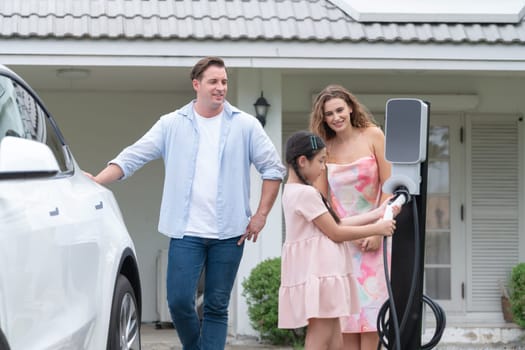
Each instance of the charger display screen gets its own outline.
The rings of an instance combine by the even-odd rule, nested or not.
[[[421,160],[425,159],[426,155],[421,153],[427,148],[420,144],[427,141],[422,139],[422,128],[426,128],[426,123],[422,123],[423,117],[427,117],[425,105],[421,101],[413,99],[396,99],[394,100],[389,100],[386,107],[386,113],[385,134],[386,138],[385,147],[385,156],[388,161],[395,163],[402,163],[409,164],[421,162]]]

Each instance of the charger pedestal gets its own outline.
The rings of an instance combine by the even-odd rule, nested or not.
[[[411,196],[411,202],[404,205],[396,218],[396,230],[392,238],[391,273],[391,283],[396,309],[397,318],[401,324],[404,313],[408,311],[408,317],[400,336],[401,350],[417,350],[421,349],[422,320],[423,302],[422,303],[425,241],[426,197],[427,163],[425,162],[420,165],[422,178],[420,194]],[[417,268],[419,272],[415,282],[413,300],[412,305],[408,305],[413,272]],[[394,326],[390,317],[388,337],[388,344],[395,344]],[[417,207],[417,217],[419,242],[415,242],[415,219],[413,210],[414,200]],[[414,265],[414,255],[417,243],[420,253],[417,265]]]
[[[383,186],[383,191],[387,193],[394,193],[401,187],[407,189],[411,197],[410,201],[402,206],[401,212],[396,216],[396,229],[392,239],[392,246],[390,279],[397,318],[400,327],[400,350],[421,350],[422,315],[423,307],[423,287],[427,182],[427,170],[428,123],[430,107],[428,103],[415,99],[392,99],[387,102],[385,135],[386,137],[385,158],[392,163],[392,173]],[[396,332],[393,317],[388,319],[388,330],[386,334],[388,341],[389,349],[394,349],[396,342]],[[412,275],[417,272],[416,280]],[[416,204],[417,213],[413,210]],[[404,315],[406,321],[402,324]]]

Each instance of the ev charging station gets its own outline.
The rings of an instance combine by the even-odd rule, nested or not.
[[[391,176],[383,184],[383,192],[394,194],[393,199],[385,213],[385,219],[392,216],[391,206],[396,205],[402,208],[396,218],[396,229],[392,238],[391,265],[390,279],[389,281],[386,254],[384,258],[389,298],[380,311],[377,322],[380,341],[387,349],[406,350],[432,349],[439,341],[445,328],[445,315],[442,309],[429,298],[423,295],[427,180],[427,165],[430,104],[418,99],[400,98],[388,100],[386,104],[385,127],[385,157],[392,165]],[[423,303],[427,303],[434,313],[436,320],[436,332],[429,344],[421,345]]]

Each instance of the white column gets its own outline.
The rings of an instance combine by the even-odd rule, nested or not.
[[[523,213],[525,206],[525,181],[522,179],[525,179],[525,122],[522,121],[519,125],[518,132],[518,164],[520,173],[519,174],[519,188],[520,194],[518,202],[518,213]],[[520,247],[519,252],[519,261],[525,261],[525,219],[520,214],[518,221],[518,246]],[[523,117],[521,114],[520,116],[522,119]]]
[[[280,192],[269,215],[265,226],[256,243],[247,240],[245,245],[243,259],[241,263],[232,295],[230,310],[230,332],[236,335],[257,335],[256,331],[251,327],[249,318],[247,305],[245,299],[242,295],[242,283],[249,275],[252,269],[259,263],[266,259],[281,256],[282,238],[282,221],[281,198]],[[263,90],[265,99],[271,104],[268,112],[265,130],[273,142],[279,154],[281,155],[282,129],[282,109],[281,76],[279,72],[255,69],[239,69],[236,81],[237,102],[231,101],[241,109],[253,115],[255,114],[253,105]],[[260,198],[262,181],[257,171],[252,166],[251,181],[251,204],[252,212],[256,211]]]

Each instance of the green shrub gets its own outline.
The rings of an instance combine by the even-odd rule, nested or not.
[[[292,330],[282,329],[278,329],[278,296],[280,283],[281,269],[281,259],[279,257],[265,260],[258,264],[251,272],[248,278],[242,282],[243,290],[242,295],[246,298],[251,326],[260,334],[261,339],[275,345],[290,345],[296,347],[304,343],[305,329]]]
[[[520,263],[512,269],[510,284],[510,301],[512,309],[513,318],[514,322],[522,327],[525,327],[525,263]]]

